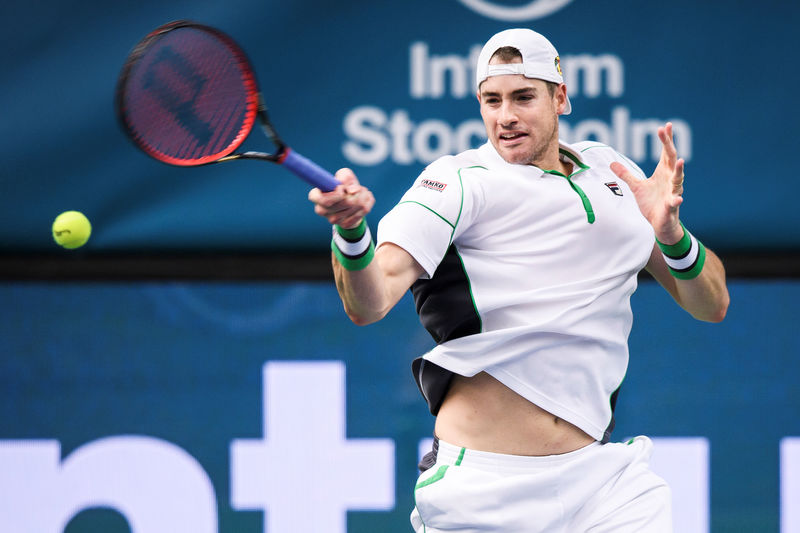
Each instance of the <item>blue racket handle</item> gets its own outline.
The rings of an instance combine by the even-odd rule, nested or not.
[[[329,172],[322,168],[312,161],[290,149],[286,147],[282,160],[279,162],[299,177],[314,186],[325,192],[333,191],[340,182]]]

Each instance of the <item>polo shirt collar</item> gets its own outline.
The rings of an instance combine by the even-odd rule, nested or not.
[[[559,154],[560,160],[574,164],[573,173],[580,170],[585,170],[590,168],[585,162],[580,152],[570,145],[559,139]],[[527,167],[540,170],[544,174],[550,172],[531,165],[512,165],[504,160],[496,150],[489,140],[482,148],[489,154],[490,158],[496,162],[517,167]]]

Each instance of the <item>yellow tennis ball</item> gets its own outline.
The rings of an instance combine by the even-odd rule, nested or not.
[[[52,232],[55,242],[67,249],[74,249],[83,246],[89,239],[91,232],[91,225],[88,219],[83,213],[76,211],[66,211],[57,216],[54,221],[52,227]]]

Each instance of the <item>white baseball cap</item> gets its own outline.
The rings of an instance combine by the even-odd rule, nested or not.
[[[521,74],[528,78],[538,79],[559,84],[563,83],[563,79],[558,52],[548,39],[533,30],[522,28],[503,30],[491,37],[483,47],[478,58],[476,73],[476,87],[479,89],[481,83],[491,76],[514,74]],[[512,47],[518,50],[522,57],[522,63],[488,65],[489,61],[496,51],[503,47]],[[571,104],[568,97],[564,114],[569,114],[571,110]]]

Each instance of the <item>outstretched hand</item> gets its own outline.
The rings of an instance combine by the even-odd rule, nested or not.
[[[679,207],[683,200],[684,160],[678,158],[673,139],[673,125],[669,122],[664,126],[658,128],[658,136],[662,144],[660,160],[652,176],[646,180],[637,179],[624,165],[617,162],[611,163],[611,170],[630,187],[636,199],[641,212],[653,227],[658,240],[666,244],[673,244],[679,241],[683,234],[679,219]]]
[[[332,224],[336,224],[344,228],[353,228],[359,225],[363,217],[369,213],[374,205],[375,200],[371,191],[360,184],[352,170],[344,168],[336,172],[335,177],[340,181],[340,185],[330,192],[323,192],[318,188],[312,189],[308,195],[308,200],[315,204],[315,213],[325,218]]]

